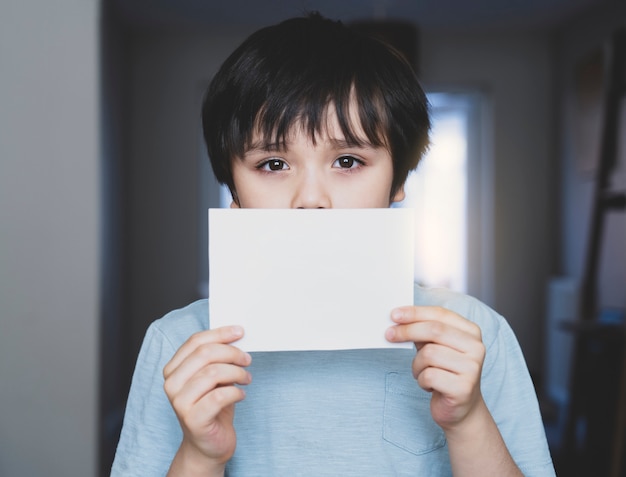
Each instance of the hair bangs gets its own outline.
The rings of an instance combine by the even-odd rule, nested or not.
[[[298,88],[291,85],[291,94],[271,96],[259,110],[249,131],[244,132],[244,136],[238,144],[244,144],[244,148],[250,148],[259,138],[267,145],[284,147],[295,128],[306,134],[314,145],[320,137],[328,136],[328,121],[336,120],[345,141],[350,145],[361,146],[389,147],[386,140],[386,127],[387,121],[380,91],[356,92],[355,78],[347,77],[329,81],[319,82],[313,85],[307,81],[307,88]]]

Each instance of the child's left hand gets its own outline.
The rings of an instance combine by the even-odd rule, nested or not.
[[[432,394],[431,405],[431,413],[434,421],[446,431],[459,426],[472,412],[484,405],[480,389],[481,370],[485,356],[485,347],[482,341],[480,328],[476,324],[445,308],[429,306],[407,306],[392,310],[391,318],[397,324],[387,329],[386,338],[392,342],[414,342],[417,352],[412,364],[413,374],[421,387]]]

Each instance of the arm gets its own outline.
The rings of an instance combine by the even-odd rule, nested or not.
[[[485,356],[485,349],[478,326],[450,310],[439,307],[412,306],[395,309],[392,313],[392,319],[397,324],[387,330],[387,339],[394,342],[414,341],[417,351],[413,364],[413,374],[421,387],[432,393],[431,413],[435,422],[444,430],[448,443],[452,469],[455,476],[518,476],[522,475],[515,464],[483,399],[480,388],[481,371]]]
[[[235,403],[245,398],[245,392],[234,384],[248,384],[252,378],[243,368],[251,363],[250,355],[229,344],[243,336],[243,330],[238,327],[225,327],[196,333],[183,344],[163,370],[165,391],[180,423],[183,433],[183,439],[168,472],[168,476],[223,475],[226,463],[232,456],[235,450],[236,438],[233,422]]]

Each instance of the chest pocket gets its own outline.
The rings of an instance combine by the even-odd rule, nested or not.
[[[391,372],[386,375],[386,382],[383,424],[383,439],[388,442],[404,450],[416,455],[422,455],[441,448],[446,445],[445,435],[440,427],[433,421],[430,411],[430,394],[420,388],[410,372]]]

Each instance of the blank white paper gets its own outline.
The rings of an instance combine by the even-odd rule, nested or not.
[[[413,304],[413,246],[414,228],[412,211],[407,209],[335,209],[313,210],[275,209],[209,209],[209,304],[211,328],[237,324],[244,328],[245,336],[235,344],[246,351],[324,350],[411,347],[411,343],[391,344],[384,337],[385,330],[391,325],[390,312],[395,307]]]

